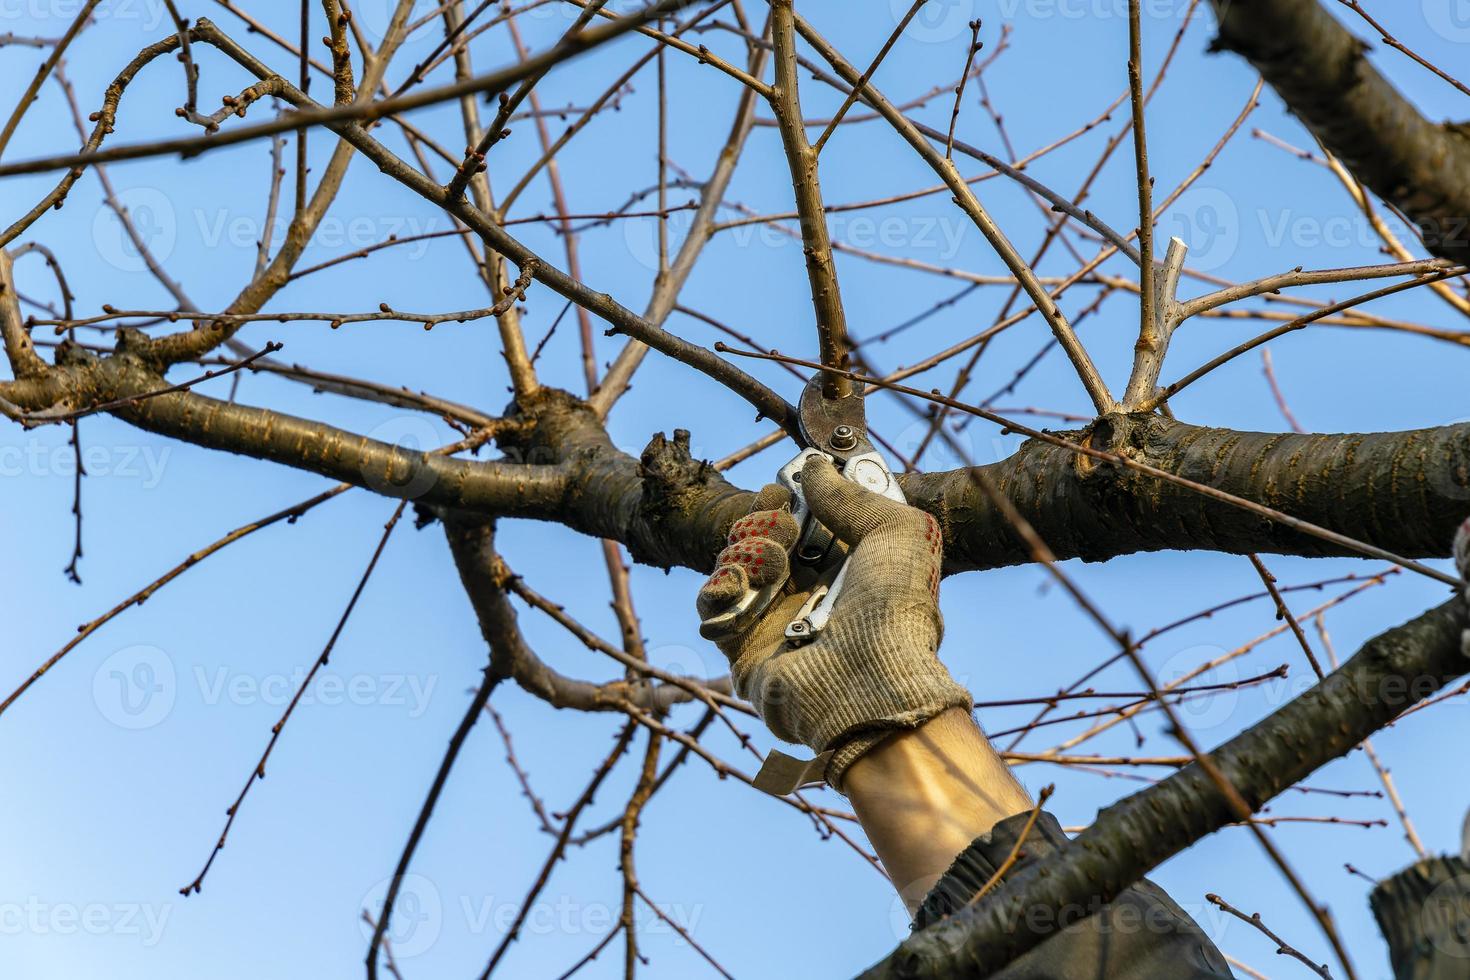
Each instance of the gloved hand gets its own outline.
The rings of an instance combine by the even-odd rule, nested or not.
[[[859,757],[896,730],[914,728],[951,707],[973,708],[972,695],[953,679],[936,655],[944,627],[937,602],[943,541],[936,519],[925,512],[896,502],[843,479],[827,459],[814,456],[802,470],[802,485],[813,516],[849,548],[847,578],[828,625],[813,641],[794,647],[784,637],[785,626],[794,618],[815,584],[800,568],[764,614],[735,634],[716,638],[729,660],[736,693],[748,699],[776,737],[832,754],[825,771],[826,781],[840,792],[843,773]],[[786,577],[799,529],[790,512],[790,494],[774,483],[758,493],[752,513],[733,524],[715,571],[698,594],[697,607],[704,622],[732,607],[748,587],[756,589]]]

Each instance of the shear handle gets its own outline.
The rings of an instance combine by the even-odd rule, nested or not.
[[[826,628],[843,589],[849,565],[845,556],[835,576],[828,585],[817,587],[785,629],[785,637],[794,642],[808,642]],[[850,457],[842,468],[842,477],[899,503],[907,503],[899,485],[880,454],[874,451]],[[808,507],[803,496],[802,507]]]
[[[812,520],[801,483],[801,473],[807,459],[815,455],[826,455],[814,449],[805,449],[780,468],[776,479],[791,494],[791,512],[800,530],[791,558],[807,565],[820,565],[826,557],[833,539],[820,524]],[[726,610],[700,623],[700,633],[707,639],[718,641],[737,635],[768,610],[790,575],[759,589],[747,588],[737,601]]]

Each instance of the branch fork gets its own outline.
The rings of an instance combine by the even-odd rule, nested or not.
[[[1121,407],[1126,411],[1140,411],[1154,397],[1165,357],[1174,332],[1187,316],[1185,305],[1177,300],[1177,291],[1188,248],[1180,238],[1172,237],[1164,259],[1152,279],[1153,303],[1144,305],[1150,319],[1142,324],[1139,337],[1134,349],[1134,362]]]

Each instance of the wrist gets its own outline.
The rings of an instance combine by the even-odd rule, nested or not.
[[[843,618],[812,642],[762,658],[737,659],[731,668],[737,691],[751,702],[771,732],[784,741],[804,745],[819,754],[833,749],[849,763],[855,756],[850,745],[873,742],[892,731],[915,729],[949,709],[969,710],[974,700],[933,654],[938,637],[920,621],[906,632],[887,622],[871,627],[868,613],[860,607],[843,611]],[[830,774],[840,780],[840,767]]]

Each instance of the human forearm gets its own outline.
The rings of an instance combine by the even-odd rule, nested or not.
[[[842,787],[891,879],[912,912],[961,851],[1005,817],[1029,809],[1033,803],[967,712],[953,708],[913,730],[897,732],[855,761],[847,771]]]

